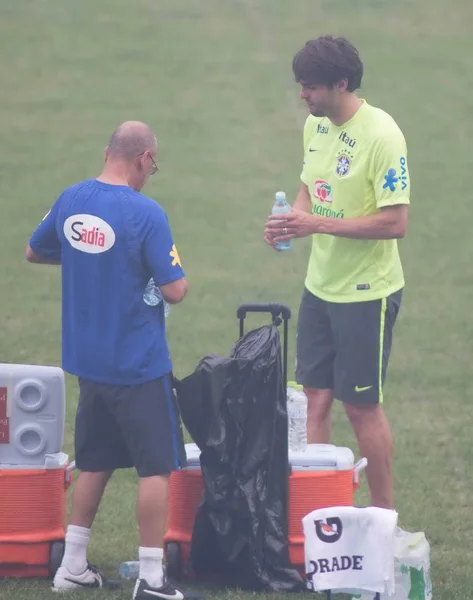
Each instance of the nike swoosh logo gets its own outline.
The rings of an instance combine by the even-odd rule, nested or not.
[[[172,595],[167,594],[146,589],[144,589],[143,592],[144,593],[158,598],[162,598],[166,600],[184,600],[184,595],[180,592],[176,590],[176,591],[177,592]]]
[[[90,588],[100,588],[100,582],[96,579],[92,582],[82,582],[68,578],[64,578],[65,580],[81,587]]]
[[[355,386],[355,391],[357,392],[361,392],[366,391],[372,388],[373,387],[372,385],[370,386],[363,387]]]
[[[318,150],[316,149],[309,148],[309,152],[314,152]]]

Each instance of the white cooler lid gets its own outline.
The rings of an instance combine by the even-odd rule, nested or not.
[[[305,452],[289,452],[289,460],[293,470],[301,471],[302,470],[312,471],[329,470],[350,470],[354,468],[354,454],[349,448],[326,444],[308,444]],[[185,446],[188,464],[187,468],[192,469],[200,468],[200,451],[197,445],[193,443],[185,444]]]
[[[329,444],[308,444],[305,451],[301,452],[289,452],[289,461],[293,470],[301,471],[302,470],[312,471],[329,470],[349,470],[354,468],[354,454],[349,448],[336,446]]]
[[[0,469],[9,470],[39,470],[44,469],[48,470],[63,469],[69,461],[68,455],[62,452],[52,454],[45,454],[44,457],[45,461],[44,464],[20,464],[0,463]]]

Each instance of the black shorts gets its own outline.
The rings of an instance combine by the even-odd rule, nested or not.
[[[172,390],[170,377],[166,376],[145,383],[134,385],[115,385],[98,383],[79,378],[80,396],[76,415],[75,434],[75,457],[76,465],[79,470],[91,472],[102,472],[122,468],[135,467],[140,477],[167,475],[185,465],[185,451],[179,413]]]
[[[330,389],[334,390],[334,397],[344,402],[371,405],[383,402],[383,389],[392,342],[393,329],[401,303],[402,289],[385,298],[371,301],[347,303],[335,303],[325,301],[315,296],[306,289],[303,294],[298,316],[296,376],[297,382],[307,388]]]

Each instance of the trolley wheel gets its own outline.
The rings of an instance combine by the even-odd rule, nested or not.
[[[183,573],[182,556],[180,546],[177,542],[169,542],[166,547],[166,571],[169,578],[175,581],[179,581],[182,579]]]
[[[63,558],[65,547],[65,541],[56,541],[51,543],[50,551],[49,566],[50,570],[51,578],[54,578],[56,572],[61,564]]]

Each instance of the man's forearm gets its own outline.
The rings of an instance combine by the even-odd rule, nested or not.
[[[353,218],[338,218],[313,216],[313,234],[324,234],[355,239],[377,240],[386,239],[394,239],[404,237],[406,228],[405,220],[397,215],[381,211],[377,214]]]
[[[312,203],[308,189],[305,184],[301,184],[301,186],[294,202],[293,208],[309,213],[313,212],[312,211]]]

